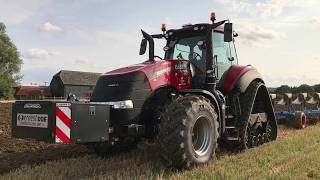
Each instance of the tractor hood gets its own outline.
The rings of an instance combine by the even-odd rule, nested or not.
[[[126,76],[130,77],[126,80],[129,81],[138,81],[142,79],[138,79],[134,78],[134,74],[144,74],[152,91],[162,85],[170,85],[169,81],[173,79],[174,72],[177,71],[182,72],[187,76],[189,72],[188,69],[188,61],[184,60],[157,60],[159,61],[153,60],[155,61],[146,61],[142,63],[122,68],[117,69],[103,74],[102,73],[101,78],[111,78],[117,76]],[[182,88],[178,87],[176,88],[180,89]],[[185,84],[189,84],[191,83],[187,83]]]
[[[129,73],[136,72],[138,71],[143,72],[147,75],[150,70],[162,65],[162,64],[166,64],[166,61],[145,61],[145,62],[138,64],[133,65],[126,67],[121,68],[104,73],[102,76],[106,76],[123,75]]]

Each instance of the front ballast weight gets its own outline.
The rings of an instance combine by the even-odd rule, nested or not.
[[[86,103],[61,101],[17,101],[13,104],[12,121],[12,136],[18,138],[29,138],[50,143],[64,144],[75,143],[81,144],[104,141],[109,141],[109,135],[108,131],[110,120],[110,106],[103,104]]]

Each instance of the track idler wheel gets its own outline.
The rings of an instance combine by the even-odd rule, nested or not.
[[[265,142],[269,142],[275,140],[277,136],[277,128],[276,123],[277,122],[273,121],[268,120],[266,126],[266,133]]]
[[[266,143],[267,142],[266,139],[266,133],[262,133],[261,138],[262,144]]]
[[[298,129],[304,129],[307,125],[307,116],[303,113],[305,112],[297,112],[295,118],[295,127]]]
[[[251,143],[253,148],[258,146],[258,140],[257,136],[252,136],[252,140],[251,138],[252,142]]]
[[[258,142],[257,145],[259,146],[263,144],[264,143],[262,139],[262,134],[259,133],[257,137]]]

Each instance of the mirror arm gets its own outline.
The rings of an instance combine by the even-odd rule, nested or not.
[[[165,35],[163,34],[154,34],[150,36],[153,38],[160,39],[165,37]]]
[[[219,26],[223,25],[225,22],[230,21],[228,20],[222,20],[224,21],[220,21],[216,23],[213,23],[211,27],[213,28],[211,29],[214,29]]]
[[[149,41],[149,61],[154,61],[154,41],[151,35],[147,34],[145,31],[141,30],[142,33],[144,38],[147,39],[148,43]]]

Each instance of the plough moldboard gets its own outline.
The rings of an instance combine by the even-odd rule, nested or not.
[[[274,108],[275,114],[277,118],[278,122],[289,122],[289,124],[299,129],[303,129],[309,124],[311,123],[311,120],[317,120],[320,116],[320,93],[301,93],[297,94],[287,93],[282,94],[270,94]],[[289,121],[280,121],[284,119]]]

